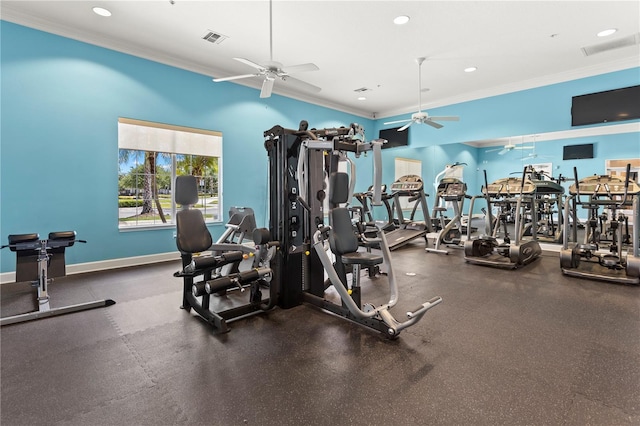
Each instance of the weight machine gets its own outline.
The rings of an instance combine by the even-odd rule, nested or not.
[[[277,282],[280,289],[278,305],[283,308],[290,308],[305,302],[382,333],[389,338],[396,338],[402,330],[418,322],[428,310],[440,303],[442,299],[437,297],[425,302],[414,312],[408,312],[406,321],[398,322],[389,311],[398,302],[398,290],[390,260],[390,252],[384,233],[378,229],[376,239],[367,238],[362,230],[354,228],[348,208],[343,205],[351,200],[355,183],[355,165],[348,155],[362,156],[372,152],[374,159],[373,205],[381,205],[381,141],[364,142],[364,131],[355,124],[347,128],[307,130],[307,123],[303,121],[298,131],[276,126],[264,132],[265,144],[269,159],[269,226],[271,234],[281,245],[272,262],[273,281]],[[378,307],[361,303],[359,272],[361,267],[369,268],[387,262],[390,297],[388,302]],[[358,251],[358,238],[369,243],[378,245],[382,254]],[[340,305],[325,298],[325,290],[332,285],[341,299]],[[350,176],[344,173],[337,173],[339,161],[346,161],[350,168]],[[325,202],[328,178],[329,226],[325,224]],[[335,258],[335,264],[325,249],[328,240]],[[347,283],[346,275],[350,269],[352,276],[351,284]],[[329,279],[325,284],[325,271]]]
[[[176,177],[175,194],[176,203],[183,207],[176,213],[176,243],[182,259],[182,269],[173,275],[183,279],[183,299],[181,307],[189,313],[192,309],[219,332],[229,332],[228,323],[234,320],[269,310],[276,306],[278,287],[272,283],[269,263],[279,244],[271,239],[267,229],[254,229],[252,235],[256,248],[250,248],[241,244],[245,234],[255,223],[252,210],[232,210],[230,224],[217,243],[213,243],[211,235],[207,228],[201,211],[192,207],[198,200],[197,182],[195,176],[185,175]],[[241,305],[229,303],[226,298],[228,292],[246,293],[248,287],[248,301]],[[240,264],[246,260],[252,263],[251,268],[240,270]],[[264,287],[269,287],[269,298],[263,300],[262,291]],[[236,235],[238,243],[233,243],[232,235]],[[201,255],[209,250],[210,254]],[[197,277],[203,278],[196,282]]]
[[[470,263],[509,269],[514,269],[532,262],[543,252],[538,242],[534,240],[528,241],[521,241],[523,224],[522,223],[527,204],[531,204],[533,195],[535,191],[535,184],[526,178],[526,167],[521,178],[503,178],[488,185],[485,171],[485,184],[482,189],[483,195],[487,203],[487,227],[488,233],[477,238],[471,239],[471,227],[467,226],[468,238],[464,244],[465,260]],[[515,203],[515,231],[515,241],[512,242],[507,229],[507,214],[512,214],[512,207]],[[479,196],[475,196],[470,199],[469,214],[471,218],[475,201]],[[502,244],[497,239],[497,234],[502,224],[504,235]],[[494,219],[492,211],[494,206],[497,206],[500,212],[498,218]]]
[[[616,177],[604,175],[596,175],[578,180],[577,169],[574,168],[575,182],[569,189],[570,195],[565,202],[565,211],[571,210],[575,219],[578,206],[590,212],[583,244],[577,243],[577,229],[573,226],[573,246],[569,245],[569,237],[568,214],[564,218],[563,247],[560,253],[560,262],[562,271],[565,275],[624,284],[640,284],[640,251],[639,247],[640,233],[640,185],[630,180],[630,164],[627,164],[625,181]],[[612,228],[612,239],[605,244],[601,237],[599,226],[600,218],[599,212],[600,208],[612,210],[612,217],[610,224]],[[632,208],[633,234],[631,244],[627,244],[627,250],[622,250],[625,243],[623,229],[628,219],[621,213],[616,216],[618,210]]]
[[[110,306],[117,303],[110,299],[96,301],[57,308],[51,308],[48,287],[54,278],[66,276],[65,249],[72,246],[77,242],[87,243],[83,240],[77,240],[75,231],[50,232],[48,238],[41,240],[38,233],[8,235],[9,244],[1,247],[16,252],[16,282],[30,282],[37,290],[36,301],[38,310],[28,313],[21,314],[0,319],[0,326],[8,325],[75,312]]]

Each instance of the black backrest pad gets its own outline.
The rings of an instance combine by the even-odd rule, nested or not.
[[[329,202],[331,205],[335,205],[347,202],[349,194],[349,178],[347,173],[341,172],[335,172],[330,174],[329,191]]]
[[[342,255],[348,253],[352,253],[358,251],[358,239],[354,231],[349,210],[345,208],[335,208],[329,211],[329,218],[331,226],[330,238],[329,238],[331,250],[337,255]]]
[[[193,205],[197,203],[198,199],[198,188],[197,181],[195,177],[190,175],[185,175],[176,177],[175,194],[175,199],[176,203],[183,206],[188,205]]]
[[[203,215],[199,210],[191,209],[187,210],[181,210],[176,213],[176,242],[178,250],[184,253],[196,253],[204,251],[210,248],[213,242],[211,235],[206,226]]]

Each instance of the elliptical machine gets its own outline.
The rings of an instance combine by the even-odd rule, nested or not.
[[[563,205],[564,187],[561,185],[562,177],[555,179],[549,175],[543,172],[535,170],[532,166],[526,166],[527,178],[533,185],[533,191],[531,194],[531,202],[529,206],[529,222],[523,222],[523,237],[530,237],[535,240],[546,242],[552,242],[557,243],[561,241],[562,235]],[[554,215],[557,215],[557,221],[554,220]]]
[[[577,207],[579,206],[589,211],[584,243],[577,243],[577,232],[574,226],[573,238],[574,242],[573,247],[569,246],[569,233],[568,214],[564,217],[563,247],[560,253],[560,263],[562,271],[565,275],[624,284],[640,284],[640,250],[639,246],[640,234],[640,185],[630,180],[630,164],[627,164],[625,180],[605,175],[595,175],[578,181],[577,169],[574,168],[575,183],[569,189],[570,195],[565,202],[565,211],[573,211],[573,217],[577,217]],[[627,245],[627,253],[623,249],[624,241],[623,226],[627,220],[623,213],[611,220],[612,240],[608,246],[601,241],[599,225],[600,217],[599,208],[609,208],[613,211],[632,207],[633,235],[630,248]]]
[[[534,240],[530,241],[521,241],[522,222],[527,203],[531,202],[531,193],[535,190],[532,182],[526,180],[526,167],[521,178],[509,178],[501,179],[491,184],[487,183],[486,170],[484,175],[485,184],[482,189],[487,205],[487,229],[491,229],[491,233],[483,235],[472,240],[470,228],[468,226],[468,240],[464,242],[465,260],[470,263],[508,269],[514,269],[530,263],[539,257],[542,251],[538,242]],[[505,206],[515,204],[515,241],[511,240],[507,233],[506,217],[494,220],[492,212],[494,205],[499,207],[503,212]],[[496,237],[500,225],[504,226],[505,236],[501,244]],[[471,199],[469,211],[472,214],[476,196]]]

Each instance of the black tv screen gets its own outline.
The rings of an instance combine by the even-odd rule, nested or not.
[[[593,144],[582,144],[578,145],[568,145],[563,147],[563,160],[582,159],[588,159],[593,158]]]
[[[408,146],[409,128],[408,128],[400,132],[397,130],[401,127],[395,127],[397,128],[384,129],[380,130],[378,138],[388,140],[382,147],[383,149],[404,146]]]
[[[572,97],[572,106],[571,110],[572,120],[572,126],[576,126],[637,119],[640,118],[640,85],[595,93],[576,96]]]

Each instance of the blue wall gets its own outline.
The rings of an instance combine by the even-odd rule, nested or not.
[[[339,126],[355,122],[364,125],[368,139],[374,138],[386,119],[375,121],[275,95],[268,99],[259,99],[257,90],[230,83],[212,83],[209,77],[13,24],[0,20],[1,52],[0,212],[0,238],[4,240],[8,234],[35,232],[45,235],[50,231],[73,229],[90,243],[68,251],[67,261],[71,264],[175,251],[172,229],[120,232],[117,223],[117,119],[123,117],[222,131],[223,135],[223,206],[245,205],[255,208],[259,227],[266,224],[267,192],[267,157],[263,145],[263,132],[276,124],[295,129],[304,118],[315,128]],[[394,157],[416,158],[423,160],[423,177],[431,191],[433,178],[446,164],[456,161],[469,163],[464,175],[471,190],[480,186],[480,170],[485,166],[500,176],[512,171],[514,161],[503,164],[485,156],[482,150],[459,144],[464,141],[570,129],[570,100],[573,95],[639,84],[640,68],[629,70],[429,110],[432,115],[460,115],[462,120],[437,131],[427,126],[411,126],[410,147],[384,150],[384,182],[391,183]],[[603,172],[605,158],[640,157],[638,133],[597,138],[596,158],[584,174]],[[359,161],[358,190],[366,188],[372,182],[370,161]],[[14,254],[2,249],[0,272],[13,271],[15,266]],[[561,164],[555,161],[564,175],[569,173],[573,163]],[[537,154],[546,155],[544,150],[553,143],[538,143]],[[215,237],[224,230],[221,224],[210,227]],[[558,156],[558,148],[547,155]],[[571,143],[586,143],[572,138]]]
[[[464,176],[470,192],[474,194],[478,193],[483,182],[483,170],[487,168],[489,181],[507,176],[513,172],[521,172],[524,163],[521,159],[522,151],[515,151],[503,156],[486,152],[487,148],[471,148],[462,142],[571,130],[571,98],[574,96],[640,84],[640,67],[624,70],[556,84],[430,109],[429,114],[434,116],[447,115],[460,115],[460,122],[446,122],[444,127],[437,130],[425,125],[411,125],[408,148],[394,148],[387,150],[384,162],[385,176],[393,176],[393,157],[406,157],[420,159],[423,163],[423,179],[429,184],[427,189],[433,199],[432,180],[446,165],[458,161],[467,163]],[[604,173],[605,159],[640,158],[640,134],[636,132],[623,134],[540,142],[536,143],[537,158],[529,163],[553,162],[554,174],[573,175],[573,166],[577,167],[581,176]],[[562,161],[562,146],[582,143],[596,143],[595,158],[591,160]],[[383,122],[407,118],[407,114],[376,121],[374,129],[375,136],[381,128],[389,128]],[[593,125],[579,128],[597,127]]]
[[[0,154],[0,238],[5,241],[8,234],[37,232],[46,237],[49,231],[76,230],[80,238],[88,240],[88,244],[68,250],[67,262],[71,264],[176,251],[172,229],[123,232],[118,231],[117,182],[118,159],[117,134],[118,116],[221,131],[223,135],[223,190],[224,208],[239,205],[255,208],[258,226],[264,225],[267,199],[267,157],[262,133],[277,124],[287,128],[297,128],[300,120],[305,119],[315,128],[340,126],[358,122],[367,130],[373,128],[373,121],[275,95],[261,101],[256,90],[231,83],[213,83],[209,77],[1,21],[2,119]],[[15,270],[15,256],[7,250],[1,250],[1,272]],[[224,229],[223,225],[214,225],[210,229],[216,238]]]

